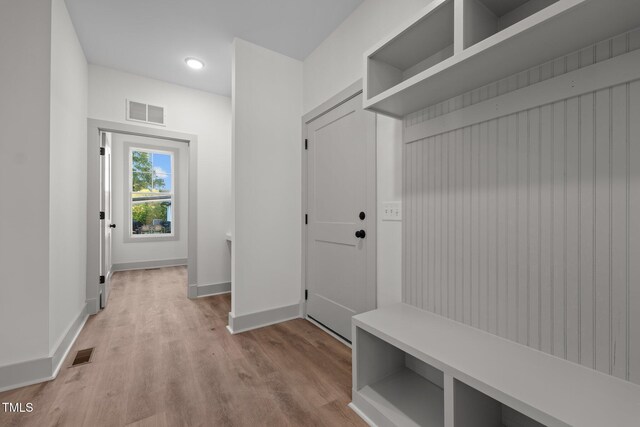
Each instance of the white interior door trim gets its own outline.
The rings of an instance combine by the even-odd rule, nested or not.
[[[112,154],[111,149],[112,145],[111,136],[112,134],[108,132],[100,132],[100,216],[99,225],[101,230],[99,240],[100,262],[99,274],[101,279],[99,282],[99,307],[103,310],[106,306],[110,289],[110,283],[112,272],[112,230],[111,225],[113,221],[112,214]]]
[[[99,242],[100,225],[99,220],[100,202],[99,197],[101,192],[95,191],[100,185],[100,163],[99,148],[101,144],[100,137],[100,132],[110,132],[169,140],[187,143],[189,147],[188,198],[188,281],[186,293],[189,298],[197,298],[197,151],[197,135],[176,132],[148,127],[93,119],[88,119],[87,123],[88,141],[87,168],[87,263],[86,294],[88,310],[88,314],[96,314],[99,310],[99,277],[100,273],[99,256]]]

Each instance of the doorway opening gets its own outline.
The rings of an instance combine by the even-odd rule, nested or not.
[[[133,125],[88,119],[87,254],[87,300],[90,313],[96,313],[108,305],[112,273],[117,271],[187,265],[186,296],[190,298],[197,298],[197,136]]]

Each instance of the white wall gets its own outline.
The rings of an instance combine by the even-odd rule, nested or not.
[[[304,112],[308,112],[362,77],[364,51],[369,48],[408,19],[419,10],[429,4],[433,0],[365,0],[332,34],[304,60]]]
[[[232,317],[299,303],[301,295],[301,128],[302,106],[302,63],[298,61],[236,38],[234,43],[233,80],[234,153],[233,170],[235,205],[235,222],[233,234],[234,268],[232,284]]]
[[[0,1],[0,121],[2,132],[0,139],[0,179],[4,192],[0,200],[0,326],[0,366],[44,356],[49,352],[49,332],[48,328],[49,304],[48,278],[49,272],[49,142],[51,23],[51,5],[38,0]]]
[[[88,75],[88,68],[86,60],[63,0],[52,0],[51,65],[50,168],[50,199],[49,214],[50,234],[49,245],[50,255],[49,276],[50,284],[50,350],[55,349],[71,325],[84,309],[86,292],[86,187],[87,168],[86,158]]]
[[[378,229],[377,254],[377,306],[381,307],[402,301],[401,273],[402,247],[402,221],[383,221],[383,211],[382,207],[384,202],[397,202],[402,200],[402,121],[384,116],[378,114],[377,121],[377,188],[378,210],[377,225]]]
[[[188,217],[188,170],[189,156],[187,144],[179,142],[130,135],[112,134],[112,220],[117,226],[112,233],[112,264],[118,264],[162,260],[186,259],[188,255],[187,235]],[[128,183],[128,151],[124,150],[124,144],[135,144],[150,145],[178,150],[178,157],[174,165],[176,176],[174,180],[176,185],[177,208],[173,207],[177,222],[177,239],[169,241],[149,242],[125,242],[124,239],[129,230],[128,217],[126,213],[128,192],[124,182]]]
[[[198,140],[198,285],[230,282],[230,252],[225,235],[231,228],[231,102],[229,98],[103,67],[89,65],[89,118],[141,125],[146,125],[125,121],[125,102],[127,98],[166,107],[166,129],[186,133],[197,134]]]
[[[362,77],[363,65],[363,55],[366,50],[432,1],[430,0],[365,0],[304,62],[304,111],[308,112]],[[400,121],[378,115],[377,134],[377,151],[378,219],[378,292],[378,307],[401,301],[401,222],[389,222],[381,220],[381,206],[383,202],[401,201],[401,153],[402,146],[401,137],[402,125]]]
[[[0,149],[0,181],[4,183],[4,193],[0,201],[0,323],[0,340],[7,345],[0,346],[0,366],[51,356],[85,306],[86,223],[86,151],[87,64],[63,0],[47,2],[29,0],[18,2],[3,2],[0,6],[0,53],[4,59],[0,65],[0,115],[3,133]]]

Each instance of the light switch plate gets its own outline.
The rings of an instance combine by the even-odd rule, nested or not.
[[[384,202],[382,206],[382,221],[402,221],[402,202]]]

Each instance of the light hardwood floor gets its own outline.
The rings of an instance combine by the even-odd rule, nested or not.
[[[32,402],[35,410],[29,414],[5,414],[0,407],[0,426],[204,426],[365,425],[348,407],[351,385],[351,353],[349,349],[307,321],[299,319],[233,336],[226,329],[231,296],[225,295],[189,300],[185,296],[186,270],[182,267],[116,273],[112,280],[113,288],[107,309],[89,319],[55,380],[6,392],[0,394],[0,402]],[[95,346],[92,363],[69,368],[77,350]]]

